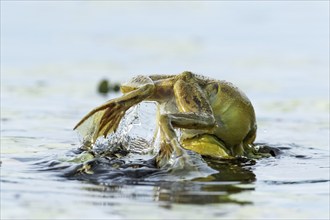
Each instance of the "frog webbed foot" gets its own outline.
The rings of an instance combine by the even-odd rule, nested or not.
[[[184,153],[178,156],[174,156],[174,157],[170,159],[173,161],[170,161],[171,167],[171,169],[176,171],[179,170],[192,171],[196,171],[196,167],[194,165],[190,156],[187,152],[188,151],[184,151]]]
[[[125,105],[115,99],[109,101],[103,105],[98,107],[93,110],[88,114],[76,125],[74,129],[77,129],[79,133],[84,136],[83,147],[85,149],[91,149],[93,145],[98,137],[102,136],[106,137],[110,133],[115,132],[119,124],[125,113],[130,106]]]
[[[274,147],[266,146],[268,145],[258,144],[254,144],[246,147],[245,148],[245,154],[247,158],[256,159],[267,158],[271,157],[275,157],[279,155],[281,153],[279,149]]]
[[[281,150],[279,148],[273,147],[263,144],[256,144],[258,147],[258,153],[261,154],[267,154],[273,157],[276,157],[281,154]]]

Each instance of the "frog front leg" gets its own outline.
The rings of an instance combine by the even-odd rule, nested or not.
[[[87,148],[96,141],[98,137],[102,136],[106,137],[106,135],[112,132],[115,132],[122,118],[127,110],[131,107],[139,103],[144,100],[148,97],[153,94],[154,88],[155,87],[153,81],[149,77],[143,76],[139,76],[132,79],[132,81],[122,87],[122,90],[124,94],[123,96],[110,100],[104,104],[94,109],[85,116],[74,128],[80,130],[87,121],[92,120],[92,126],[83,129],[88,129],[84,132],[85,134],[84,141]]]
[[[173,151],[177,157],[181,166],[185,166],[189,157],[186,152],[182,147],[175,132],[175,128],[206,130],[212,130],[216,125],[212,109],[205,94],[192,73],[188,72],[185,72],[177,76],[179,77],[175,81],[173,88],[177,107],[178,107],[179,113],[162,114],[159,118],[159,125],[167,144],[161,145],[160,154],[156,159],[158,165],[166,164],[167,161]]]

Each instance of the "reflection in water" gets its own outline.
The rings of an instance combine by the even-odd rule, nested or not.
[[[252,202],[233,199],[231,195],[245,191],[254,190],[253,182],[256,180],[255,175],[252,171],[252,167],[255,163],[255,161],[242,158],[234,160],[225,160],[221,161],[208,158],[201,159],[200,161],[215,171],[211,174],[204,177],[196,176],[188,180],[176,175],[176,173],[169,170],[157,169],[153,158],[146,160],[140,158],[132,160],[132,156],[117,158],[119,157],[101,155],[91,159],[87,157],[87,161],[80,161],[75,159],[81,157],[85,152],[77,150],[68,153],[68,156],[76,158],[62,162],[61,160],[48,159],[40,161],[36,164],[42,167],[41,169],[45,171],[54,171],[59,172],[59,175],[72,180],[78,180],[91,182],[103,187],[85,188],[89,191],[97,191],[102,192],[102,197],[116,198],[127,197],[138,200],[144,198],[160,202],[162,206],[166,207],[173,203],[196,204],[223,203],[233,203],[242,205],[249,204]],[[110,199],[108,205],[112,204]],[[105,205],[103,201],[101,205]]]

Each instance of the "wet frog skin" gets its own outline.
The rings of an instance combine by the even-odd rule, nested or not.
[[[238,156],[248,156],[254,153],[253,143],[256,137],[257,126],[254,109],[250,101],[243,92],[230,83],[225,81],[212,79],[186,71],[177,75],[156,75],[146,76],[140,75],[133,78],[128,82],[122,85],[121,90],[123,96],[110,100],[104,104],[94,109],[89,113],[76,125],[74,129],[79,129],[87,121],[92,119],[93,125],[90,129],[90,136],[84,140],[90,144],[94,144],[98,137],[102,136],[106,137],[110,133],[115,132],[126,111],[131,107],[138,104],[143,101],[152,101],[157,102],[158,106],[157,122],[161,140],[160,149],[156,157],[157,166],[161,167],[167,164],[171,157],[171,155],[175,155],[176,160],[182,164],[186,163],[189,158],[186,150],[191,150],[203,155],[218,158],[232,158]],[[177,136],[175,129],[181,129],[181,137]]]

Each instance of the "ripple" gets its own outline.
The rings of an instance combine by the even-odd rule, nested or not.
[[[288,185],[295,184],[304,184],[319,183],[323,183],[330,182],[330,180],[321,179],[319,180],[309,180],[293,181],[272,181],[266,180],[268,181],[263,181],[264,183],[272,185],[283,185],[290,184]]]

